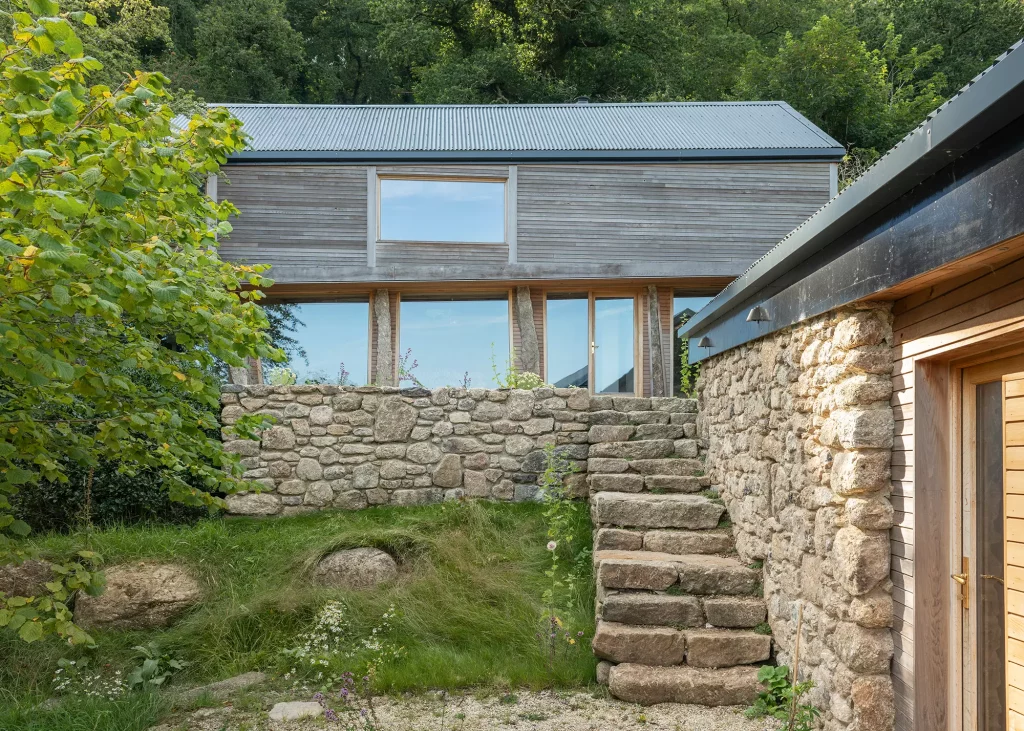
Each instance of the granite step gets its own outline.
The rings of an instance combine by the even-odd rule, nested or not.
[[[652,591],[664,591],[674,586],[680,594],[704,596],[726,595],[730,596],[760,594],[761,573],[744,565],[735,558],[704,554],[672,554],[649,551],[597,551],[595,557],[599,585],[606,589],[630,589]]]
[[[595,532],[594,551],[608,550],[649,551],[673,554],[712,554],[731,555],[735,554],[734,541],[729,529],[696,530],[652,529],[648,531],[624,528],[600,528]]]
[[[756,628],[766,620],[766,603],[762,598],[746,596],[726,596],[704,597],[635,591],[622,591],[614,590],[605,594],[599,606],[599,619],[628,625],[673,627],[687,629],[706,628],[743,630]]]
[[[609,690],[613,696],[623,701],[647,705],[662,703],[677,703],[710,706],[746,706],[752,703],[763,688],[757,679],[758,667],[744,666],[721,669],[708,669],[683,666],[661,667],[626,663],[611,667],[609,674]]]
[[[685,664],[691,667],[708,668],[719,668],[762,663],[769,658],[771,649],[771,636],[744,630],[718,629],[691,629],[683,630],[662,626],[640,626],[607,621],[599,621],[592,644],[594,654],[603,659],[617,663],[634,663],[652,666],[667,666]]]
[[[593,497],[591,510],[594,522],[600,526],[610,525],[624,527],[655,528],[679,528],[696,530],[716,528],[725,510],[724,506],[703,496],[687,494],[663,494],[608,492],[597,492]]]
[[[640,460],[664,458],[668,458],[675,454],[676,448],[675,441],[668,439],[656,439],[652,440],[603,442],[590,444],[589,456],[601,458],[620,458],[630,460]]]
[[[629,467],[632,471],[646,475],[685,476],[704,476],[705,465],[698,459],[675,457],[665,458],[635,459],[629,460]],[[673,451],[676,446],[673,442]]]

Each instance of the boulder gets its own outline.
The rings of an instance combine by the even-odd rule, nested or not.
[[[44,584],[54,580],[50,563],[36,560],[27,560],[19,564],[4,565],[0,566],[0,592],[9,596],[20,596],[25,597],[45,595],[49,593]]]
[[[166,626],[202,599],[202,588],[190,571],[176,564],[139,562],[111,567],[105,570],[106,586],[104,593],[97,597],[81,594],[76,597],[74,617],[77,623],[86,628],[144,629]]]
[[[281,702],[274,705],[269,712],[269,718],[273,721],[290,721],[317,717],[323,715],[323,709],[317,702],[307,701],[292,701],[288,702]]]
[[[447,454],[441,460],[436,467],[433,473],[433,484],[441,487],[452,488],[459,487],[462,483],[462,472],[461,461],[458,455],[454,454]]]
[[[267,493],[244,493],[242,494],[228,495],[225,499],[230,514],[235,515],[262,516],[276,514],[281,508],[278,496]]]
[[[336,551],[325,556],[317,565],[314,571],[314,576],[319,583],[330,587],[357,590],[371,589],[383,583],[395,580],[398,574],[397,565],[393,557],[377,548],[361,547]]]

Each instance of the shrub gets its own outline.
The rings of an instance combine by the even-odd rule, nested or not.
[[[16,517],[30,525],[36,531],[53,531],[64,532],[72,530],[83,523],[88,512],[94,525],[104,527],[116,524],[149,523],[191,524],[209,514],[207,508],[185,505],[171,500],[161,472],[149,470],[130,475],[119,472],[116,464],[102,461],[95,469],[90,487],[88,470],[78,466],[68,467],[68,482],[44,482],[24,488],[12,501]]]

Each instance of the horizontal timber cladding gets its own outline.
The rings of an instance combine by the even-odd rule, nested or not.
[[[829,199],[830,171],[828,163],[724,163],[718,164],[518,166],[518,262],[525,263],[568,261],[578,264],[635,261],[698,262],[742,262],[743,269],[822,206]]]
[[[939,471],[935,463],[943,462],[938,454],[916,454],[916,444],[942,430],[948,414],[934,414],[936,399],[949,398],[946,389],[914,381],[921,376],[934,380],[933,372],[947,373],[945,361],[929,368],[930,359],[957,352],[998,351],[1024,339],[1024,239],[1016,239],[910,281],[879,297],[896,294],[893,306],[893,391],[891,401],[896,425],[891,470],[891,500],[894,510],[894,525],[891,532],[891,575],[894,604],[893,636],[895,649],[892,669],[896,706],[896,731],[936,728],[945,711],[934,703],[933,693],[916,693],[916,689],[943,686],[942,676],[924,677],[939,665],[924,654],[917,658],[914,648],[942,645],[945,622],[934,614],[944,609],[935,596],[947,587],[949,570],[944,551],[935,544],[936,524],[949,520],[939,502],[950,498],[939,493],[945,478],[917,473],[928,470]],[[935,394],[928,401],[915,399],[926,387]],[[930,560],[937,553],[943,554],[939,562]]]
[[[367,189],[365,168],[347,166],[251,165],[228,165],[223,168],[218,187],[218,199],[231,201],[242,213],[231,221],[233,232],[221,239],[220,252],[224,258],[244,263],[366,265]]]

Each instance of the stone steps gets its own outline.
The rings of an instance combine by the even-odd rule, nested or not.
[[[599,609],[599,619],[629,625],[686,628],[752,629],[766,620],[766,606],[764,600],[759,597],[727,596],[707,597],[631,591],[617,591],[605,595]]]
[[[597,627],[592,648],[600,659],[599,681],[608,683],[613,697],[644,704],[671,702],[716,705],[749,705],[760,691],[756,666],[771,658],[772,637],[752,630],[765,622],[767,611],[761,585],[761,572],[738,562],[731,530],[718,527],[725,512],[724,504],[701,493],[712,487],[695,440],[695,413],[692,420],[646,420],[597,424],[589,430],[588,484],[594,525],[594,558],[597,583]]]
[[[677,528],[693,530],[715,529],[725,511],[725,506],[699,495],[608,492],[597,492],[592,496],[591,509],[594,523],[600,526],[609,526],[643,528]]]
[[[761,573],[730,557],[705,554],[672,554],[649,551],[598,551],[595,555],[598,585],[604,589],[627,589],[651,591],[664,591],[672,587],[684,594],[701,595],[748,595],[760,593]]]
[[[750,705],[762,689],[757,679],[757,667],[743,666],[721,669],[708,669],[683,666],[660,667],[626,663],[613,666],[609,672],[609,690],[613,696],[627,702],[649,705],[668,702],[709,706]]]
[[[598,625],[592,645],[596,656],[611,662],[659,666],[685,665],[701,668],[723,668],[764,662],[770,657],[771,637],[747,630],[725,629],[694,629],[682,630],[661,626],[641,626],[602,621]]]

